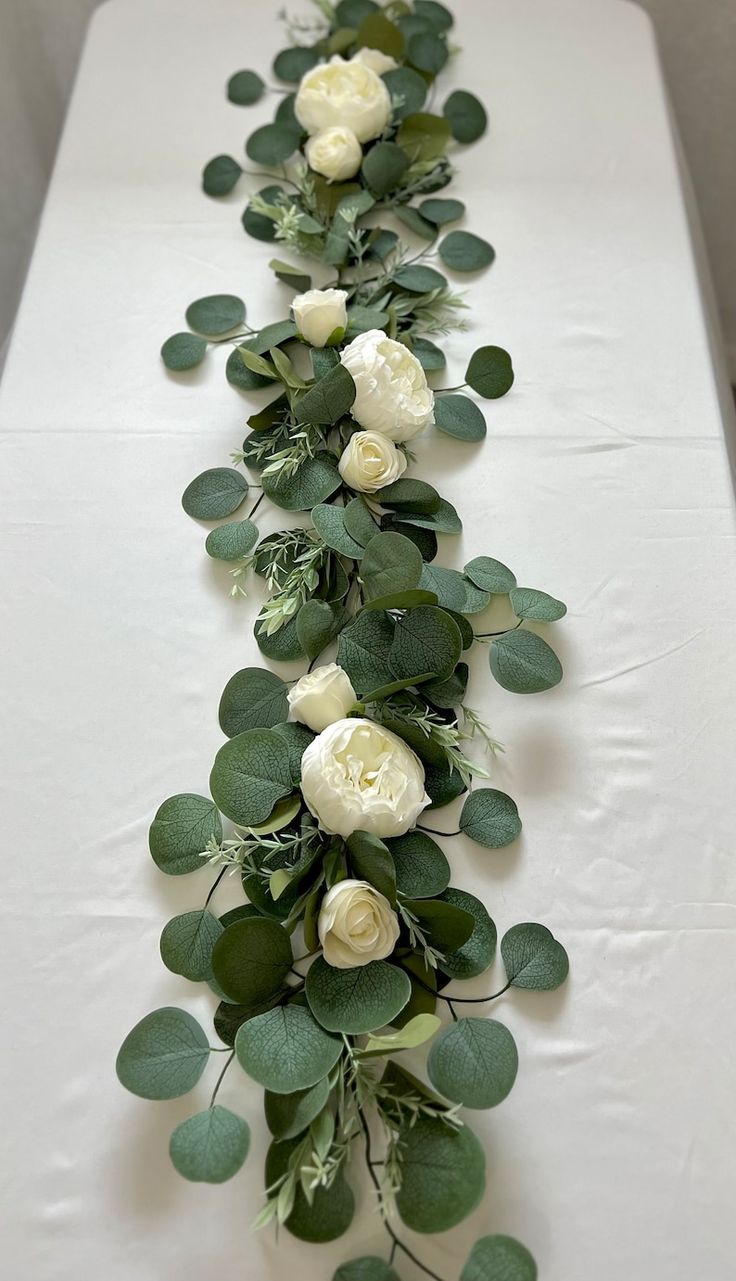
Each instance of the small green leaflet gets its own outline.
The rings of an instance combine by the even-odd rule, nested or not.
[[[266,87],[264,82],[258,74],[251,70],[242,70],[233,74],[229,79],[227,85],[227,98],[236,105],[247,106],[254,104],[261,98]]]
[[[498,1234],[483,1237],[474,1244],[461,1275],[460,1281],[510,1281],[537,1281],[538,1274],[536,1264],[531,1254],[521,1243],[510,1237]]]
[[[439,1093],[454,1102],[469,1108],[482,1109],[494,1107],[504,1100],[512,1089],[518,1069],[518,1053],[512,1035],[502,1023],[492,1019],[460,1018],[442,1031],[436,1038],[429,1052],[427,1067],[430,1080]]]
[[[186,319],[191,328],[201,334],[217,336],[227,333],[244,322],[246,314],[245,303],[235,295],[221,294],[204,297],[190,304],[186,311]]]
[[[149,846],[152,857],[159,869],[169,875],[182,875],[202,868],[206,864],[203,855],[209,841],[213,839],[219,844],[223,834],[220,816],[211,798],[187,793],[173,796],[164,801],[157,812],[149,832]]]
[[[232,157],[226,154],[215,156],[205,167],[202,176],[202,186],[205,193],[212,197],[219,197],[229,194],[234,188],[242,174],[243,170],[239,163]]]
[[[237,470],[229,468],[213,468],[201,473],[187,486],[182,497],[182,505],[186,513],[194,519],[205,520],[221,519],[230,515],[240,506],[248,492],[248,482]]]
[[[198,909],[174,917],[164,928],[160,942],[160,950],[163,963],[169,970],[194,982],[206,981],[212,974],[212,948],[222,932],[222,927],[218,919],[206,909]]]
[[[197,335],[187,332],[181,332],[173,335],[164,342],[161,348],[161,356],[164,364],[171,372],[183,372],[195,367],[203,360],[207,350],[207,344],[205,340]]]
[[[124,1087],[140,1097],[157,1100],[174,1098],[189,1092],[200,1079],[210,1055],[208,1039],[199,1023],[185,1011],[172,1007],[164,1007],[145,1016],[128,1034],[117,1056],[116,1069],[118,1077]]]
[[[222,1183],[235,1175],[245,1162],[250,1144],[250,1131],[246,1121],[221,1105],[216,1105],[185,1120],[174,1131],[171,1137],[169,1151],[172,1162],[179,1173],[192,1182]]]
[[[481,396],[486,399],[500,398],[508,392],[513,384],[514,374],[510,356],[503,348],[489,345],[477,349],[471,357],[465,375],[468,385]]]
[[[560,620],[567,613],[567,607],[563,602],[539,590],[528,588],[515,587],[510,592],[510,602],[515,614],[520,618],[548,622]]]
[[[479,788],[472,792],[464,803],[459,822],[460,829],[475,842],[487,848],[502,848],[512,843],[520,834],[522,825],[515,802],[503,792],[489,788]]]
[[[509,980],[512,985],[530,990],[545,991],[557,989],[566,979],[569,971],[569,963],[566,951],[546,927],[536,923],[524,923],[513,927],[505,934],[501,942],[501,953]]]
[[[545,691],[557,685],[562,680],[563,670],[559,660],[549,645],[532,631],[516,629],[491,640],[489,651],[490,668],[495,678],[502,687],[512,692],[525,694]]]

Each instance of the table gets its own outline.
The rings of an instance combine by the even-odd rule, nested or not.
[[[550,695],[520,700],[474,672],[471,694],[507,748],[494,781],[518,798],[526,823],[522,843],[496,855],[456,842],[455,881],[483,896],[501,929],[526,918],[547,921],[570,950],[571,983],[554,998],[513,995],[503,1012],[521,1047],[520,1080],[505,1106],[473,1118],[490,1156],[488,1196],[466,1226],[423,1243],[441,1274],[456,1279],[469,1242],[488,1230],[516,1234],[533,1249],[545,1280],[721,1281],[733,1272],[736,1141],[732,1059],[736,949],[733,757],[736,634],[735,513],[724,437],[734,429],[716,348],[709,288],[649,25],[635,5],[594,0],[465,0],[457,5],[461,53],[444,80],[482,93],[492,115],[489,136],[458,160],[468,226],[493,240],[498,262],[472,286],[471,331],[449,341],[451,374],[482,340],[504,344],[515,356],[517,387],[489,411],[490,436],[480,451],[426,438],[420,471],[461,507],[466,529],[456,562],[487,552],[571,604],[558,636],[568,678]],[[198,470],[225,463],[243,435],[244,401],[226,385],[217,361],[179,380],[165,375],[156,352],[191,299],[215,291],[243,293],[260,324],[283,313],[262,246],[241,234],[239,196],[214,204],[197,189],[200,163],[241,143],[271,105],[241,113],[225,101],[222,85],[237,66],[268,66],[281,35],[260,6],[240,0],[112,0],[94,18],[4,377],[1,400],[5,867],[2,892],[4,1160],[0,1188],[6,1276],[13,1281],[62,1281],[104,1275],[108,1281],[192,1281],[203,1276],[325,1279],[341,1259],[384,1247],[367,1191],[351,1238],[322,1250],[248,1231],[259,1204],[265,1135],[258,1090],[233,1071],[220,1098],[250,1116],[255,1139],[245,1171],[221,1189],[187,1186],[168,1167],[167,1136],[194,1100],[149,1105],[124,1094],[112,1072],[120,1039],[149,1008],[178,1001],[205,1015],[211,1003],[158,965],[158,937],[165,919],[200,902],[201,882],[161,878],[147,855],[146,832],[154,808],[171,792],[203,789],[220,738],[215,705],[227,677],[256,656],[250,633],[255,604],[229,601],[223,575],[202,554],[203,531],[181,513],[178,496]]]

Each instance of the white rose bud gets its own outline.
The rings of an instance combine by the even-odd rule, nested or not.
[[[382,330],[375,329],[362,333],[341,352],[340,360],[353,377],[356,387],[356,397],[350,413],[363,428],[378,432],[396,442],[409,440],[423,430],[433,419],[434,397],[421,364],[403,343],[388,338]]]
[[[329,339],[338,340],[343,337],[347,326],[346,291],[338,289],[312,289],[294,297],[292,304],[292,311],[299,334],[314,347],[324,347]]]
[[[334,126],[344,126],[351,130],[361,144],[377,137],[383,132],[391,116],[392,106],[389,91],[381,78],[369,66],[334,55],[328,63],[319,64],[303,76],[296,97],[294,108],[298,121],[310,135]]]
[[[420,813],[431,802],[425,791],[425,773],[420,760],[400,737],[378,724],[365,719],[349,718],[334,722],[307,746],[302,758],[301,789],[307,806],[324,831],[346,837],[359,830],[366,831],[380,838],[402,835],[414,826]]]
[[[291,713],[296,720],[304,724],[318,734],[336,721],[345,718],[358,699],[346,671],[334,663],[328,663],[303,676],[289,689],[287,697]]]
[[[397,480],[406,469],[407,461],[405,456],[390,439],[378,432],[372,431],[359,431],[353,435],[344,449],[338,464],[338,469],[346,484],[355,490],[364,493],[373,493]]]
[[[351,61],[358,62],[374,71],[379,77],[389,71],[397,68],[398,64],[394,58],[377,49],[363,46],[353,57]]]
[[[320,131],[309,138],[305,147],[305,152],[308,163],[313,170],[332,181],[341,182],[353,177],[361,167],[363,156],[361,145],[352,130],[344,126],[336,125]]]
[[[386,897],[365,881],[345,879],[332,887],[323,899],[318,919],[318,935],[323,948],[324,960],[331,966],[343,969],[365,965],[391,955],[399,936],[399,925],[397,917]]]

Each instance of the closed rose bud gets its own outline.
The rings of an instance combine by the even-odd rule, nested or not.
[[[406,457],[389,438],[376,431],[358,431],[351,437],[342,454],[338,464],[339,471],[347,485],[358,492],[373,493],[392,483],[402,475],[407,465]]]
[[[331,966],[343,969],[360,966],[391,956],[399,936],[398,919],[386,897],[365,881],[345,879],[331,888],[322,901],[318,919],[318,934],[323,950],[324,960]]]
[[[353,131],[345,126],[336,125],[325,129],[311,136],[306,143],[305,152],[308,163],[313,170],[332,181],[341,182],[353,177],[361,167],[363,156],[362,148]]]
[[[336,54],[328,63],[320,64],[308,71],[301,80],[294,104],[295,115],[302,127],[311,135],[333,126],[344,126],[351,130],[361,144],[379,136],[385,128],[391,116],[392,106],[389,92],[381,78],[369,67],[358,61],[348,61]]]
[[[296,720],[304,724],[318,734],[336,721],[345,718],[356,702],[357,696],[347,673],[335,663],[328,663],[301,677],[290,689],[287,696],[291,713]]]
[[[356,397],[351,410],[352,417],[365,429],[378,432],[396,442],[412,439],[433,420],[434,397],[421,364],[403,343],[388,338],[382,330],[375,329],[360,334],[341,353],[340,360],[352,375],[356,388]]]
[[[323,348],[329,340],[338,340],[343,336],[347,326],[346,291],[338,289],[312,289],[294,297],[292,304],[292,311],[299,334],[314,347]]]

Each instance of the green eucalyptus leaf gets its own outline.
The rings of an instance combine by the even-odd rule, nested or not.
[[[462,90],[457,90],[450,94],[443,107],[443,113],[449,123],[453,138],[464,144],[470,144],[482,136],[487,126],[487,114],[483,105],[472,93]]]
[[[527,990],[546,991],[557,989],[566,979],[569,971],[569,962],[566,951],[546,927],[535,923],[524,923],[513,927],[503,936],[501,943],[501,954],[510,984]]]
[[[383,141],[377,143],[366,153],[362,166],[363,179],[375,195],[383,196],[398,187],[409,166],[409,158],[404,150],[395,143]]]
[[[322,348],[312,348],[311,353],[312,364],[315,380],[318,381],[327,375],[339,362],[339,354],[333,347],[326,347]]]
[[[288,687],[276,674],[262,668],[250,667],[239,671],[228,681],[221,698],[218,712],[220,727],[229,739],[245,731],[258,728],[270,728],[286,720],[289,712]]]
[[[242,224],[245,231],[254,238],[264,242],[273,242],[276,238],[276,226],[272,218],[264,214],[255,212],[248,203],[242,215]],[[280,203],[284,196],[283,188],[276,184],[272,184],[260,190],[258,194],[269,204]],[[295,123],[292,127],[296,130],[298,127]]]
[[[341,1055],[343,1047],[342,1039],[328,1032],[317,1022],[308,1008],[295,1004],[277,1007],[244,1023],[238,1032],[235,1045],[237,1058],[245,1072],[267,1089],[277,1094],[288,1094],[311,1087],[328,1075]]]
[[[466,380],[469,386],[486,400],[500,398],[508,392],[513,384],[514,375],[510,356],[503,348],[488,345],[477,349],[472,355],[466,371]]]
[[[419,204],[418,211],[422,217],[438,226],[460,219],[465,214],[465,206],[461,201],[454,199],[437,198],[433,197],[425,200]]]
[[[177,794],[164,801],[157,811],[149,832],[149,847],[153,860],[161,871],[169,875],[182,875],[202,868],[206,864],[202,856],[211,838],[219,844],[222,839],[223,831],[220,816],[216,807],[210,799],[196,794]]]
[[[349,337],[374,329],[385,329],[390,320],[388,312],[379,309],[357,305],[349,306],[347,311],[348,321],[347,333]]]
[[[326,452],[320,452],[302,462],[296,471],[290,474],[283,469],[274,474],[262,477],[263,490],[272,501],[285,510],[294,511],[310,510],[330,496],[342,483],[340,474],[335,464],[333,455]]]
[[[283,750],[283,741],[270,729],[252,729],[239,734],[223,745],[217,754],[210,779],[210,785],[213,797],[220,810],[236,824],[247,827],[262,823],[268,818],[276,803],[293,790],[288,760]]]
[[[306,656],[298,636],[297,620],[292,618],[276,632],[270,635],[266,633],[263,623],[257,620],[254,626],[254,635],[260,651],[267,658],[280,662],[292,662]]]
[[[394,272],[393,277],[394,282],[407,292],[421,294],[428,293],[446,288],[448,283],[445,277],[439,272],[432,268],[418,264],[413,264],[400,267]]]
[[[205,340],[197,335],[187,332],[181,332],[173,335],[164,342],[161,348],[161,357],[166,368],[173,372],[180,372],[189,370],[199,365],[203,360],[207,350],[207,344]]]
[[[420,1116],[412,1126],[408,1122],[400,1132],[402,1159],[402,1185],[396,1196],[396,1204],[401,1220],[412,1230],[423,1233],[441,1232],[453,1227],[469,1215],[479,1204],[485,1188],[485,1157],[479,1141],[467,1125],[456,1130],[436,1118]]]
[[[132,1093],[147,1099],[160,1100],[178,1097],[189,1092],[198,1082],[208,1061],[210,1050],[207,1036],[197,1021],[185,1011],[172,1007],[164,1007],[145,1016],[127,1036],[117,1056],[116,1071],[121,1084]]]
[[[270,166],[277,166],[288,160],[299,147],[300,131],[287,123],[272,123],[261,126],[251,134],[246,143],[246,155],[255,163]]]
[[[473,559],[464,566],[464,574],[481,589],[494,594],[508,594],[516,585],[516,578],[510,569],[501,562],[490,557],[482,556]]]
[[[286,745],[292,781],[296,787],[299,783],[301,775],[301,760],[304,751],[314,737],[313,733],[305,726],[295,722],[287,722],[273,727],[273,732],[279,735]],[[279,802],[280,806],[285,802]]]
[[[291,943],[288,935],[281,925],[264,918],[248,918],[228,926],[215,942],[212,954],[212,967],[215,978],[229,1000],[239,1004],[252,1005],[267,1000],[281,989],[293,962]]]
[[[533,632],[517,629],[498,636],[491,641],[489,652],[490,667],[495,678],[502,687],[512,692],[525,694],[545,691],[557,685],[562,678],[563,670],[559,660],[549,645]]]
[[[356,391],[354,380],[349,372],[342,364],[338,364],[312,387],[300,400],[298,406],[298,415],[301,422],[326,425],[333,425],[348,413],[355,399]]]
[[[359,47],[375,48],[399,61],[403,57],[405,46],[404,38],[398,27],[387,19],[380,9],[367,15],[360,24],[357,35],[357,43]]]
[[[349,535],[364,548],[378,532],[378,525],[371,514],[363,497],[356,497],[346,504],[344,510],[344,517],[345,527]]]
[[[383,532],[375,535],[367,545],[361,564],[360,574],[366,602],[416,588],[419,584],[423,568],[421,554],[412,542],[403,536],[392,532]]]
[[[457,950],[471,937],[474,926],[474,919],[470,913],[443,898],[428,898],[424,899],[405,899],[405,906],[415,915],[433,947],[443,954]]]
[[[458,439],[476,443],[485,437],[487,429],[485,419],[479,407],[466,396],[459,394],[450,394],[435,397],[434,418],[436,427],[446,434]]]
[[[246,352],[250,350],[251,339],[231,351],[226,361],[225,372],[228,383],[238,390],[246,392],[264,387],[272,383],[274,375],[272,370],[267,377],[248,368]]]
[[[444,353],[437,345],[426,339],[420,337],[414,339],[412,349],[414,354],[426,372],[435,372],[445,368],[446,360]]]
[[[450,880],[450,865],[439,845],[428,834],[415,830],[386,842],[394,861],[396,889],[409,899],[436,897],[446,889]]]
[[[186,311],[186,319],[191,328],[201,334],[218,336],[227,333],[245,321],[246,309],[244,302],[238,296],[227,294],[205,296],[190,304]]]
[[[427,83],[416,71],[408,67],[400,67],[387,71],[382,77],[388,89],[394,104],[394,119],[401,120],[410,115],[421,111],[427,97]]]
[[[438,550],[437,538],[432,528],[427,527],[433,517],[421,517],[405,516],[401,518],[392,514],[387,514],[382,518],[381,525],[383,530],[401,533],[410,539],[419,550],[423,560],[430,562],[436,557]],[[428,598],[424,603],[435,603],[436,598],[431,594],[427,594]]]
[[[468,1108],[483,1109],[496,1106],[505,1099],[512,1089],[518,1070],[518,1054],[513,1037],[506,1026],[494,1019],[460,1018],[438,1035],[430,1049],[427,1064],[428,1075],[434,1087],[445,1097]]]
[[[228,523],[219,526],[208,533],[205,545],[206,553],[212,558],[225,561],[235,561],[241,559],[250,553],[258,540],[259,533],[257,525],[248,519],[241,521]]]
[[[531,1254],[522,1244],[510,1237],[497,1234],[481,1238],[474,1244],[461,1275],[460,1281],[508,1281],[537,1281],[538,1274],[536,1264]]]
[[[222,933],[222,927],[218,919],[206,909],[199,909],[176,916],[165,925],[160,941],[160,952],[163,963],[171,971],[195,982],[207,980],[212,973],[212,951],[215,943]]]
[[[451,978],[464,979],[475,977],[487,970],[493,961],[496,952],[497,934],[496,928],[483,903],[474,896],[465,891],[453,888],[447,888],[442,896],[445,901],[461,909],[472,916],[474,922],[473,931],[468,939],[458,949],[445,953],[441,965],[442,971]]]
[[[241,473],[231,468],[212,468],[202,473],[189,483],[182,496],[182,505],[185,511],[190,517],[201,520],[221,519],[230,515],[241,505],[248,491],[248,483]]]
[[[445,709],[458,707],[464,700],[467,688],[469,670],[467,663],[459,663],[449,677],[443,680],[435,679],[426,683],[422,690],[422,695],[437,707]]]
[[[347,840],[348,856],[355,878],[366,881],[387,898],[392,905],[396,904],[396,874],[392,857],[386,844],[371,833],[356,830]]]
[[[478,588],[457,571],[433,565],[423,564],[419,586],[435,593],[441,606],[459,614],[473,614],[482,611],[489,602],[489,594]]]
[[[332,1281],[400,1281],[398,1275],[392,1267],[382,1259],[374,1256],[364,1256],[340,1265],[333,1276]]]
[[[345,509],[331,504],[319,504],[313,508],[311,515],[314,527],[328,546],[332,547],[342,555],[357,560],[361,559],[363,554],[363,547],[352,538],[346,530],[344,513]]]
[[[452,13],[443,5],[436,0],[414,0],[413,8],[416,15],[425,20],[438,32],[443,32],[448,30],[453,26],[454,20]]]
[[[330,1094],[329,1079],[325,1077],[312,1087],[287,1094],[277,1094],[266,1090],[264,1098],[265,1115],[269,1130],[276,1140],[281,1140],[294,1138],[303,1133],[311,1123],[325,1108]]]
[[[336,18],[341,27],[358,29],[365,18],[374,13],[378,12],[380,6],[373,0],[340,0],[336,7]]]
[[[445,678],[453,671],[462,651],[462,642],[458,627],[444,610],[431,606],[421,606],[406,613],[397,619],[389,660],[392,671],[397,678],[406,679],[430,672],[436,677]]]
[[[290,83],[298,83],[306,73],[314,67],[320,60],[319,51],[313,47],[297,46],[282,50],[275,58],[273,64],[274,74],[279,78]]]
[[[246,1121],[221,1105],[215,1105],[183,1121],[172,1133],[169,1148],[170,1158],[178,1173],[192,1182],[221,1183],[233,1177],[243,1165],[247,1157],[250,1144],[250,1131]]]
[[[265,83],[257,73],[251,70],[242,70],[233,74],[227,82],[227,97],[232,103],[242,106],[252,105],[262,97],[266,87]]]
[[[435,76],[441,71],[447,61],[449,54],[446,42],[433,32],[418,32],[409,38],[407,51],[410,61],[416,68],[429,74]]]
[[[274,258],[269,261],[269,266],[279,280],[298,292],[308,291],[312,285],[312,279],[310,275],[306,274],[298,268],[287,262]]]
[[[522,825],[515,802],[503,792],[489,788],[479,788],[469,795],[464,803],[459,822],[460,829],[471,839],[484,847],[493,849],[505,847],[517,839],[521,831]]]
[[[567,612],[567,607],[563,602],[540,590],[528,588],[515,587],[510,592],[510,602],[515,614],[520,618],[547,622],[560,620]]]
[[[205,194],[214,197],[219,197],[229,194],[234,188],[243,172],[241,165],[232,157],[226,154],[221,154],[209,161],[204,168],[202,176],[202,186]]]
[[[491,264],[495,257],[495,251],[487,241],[466,231],[454,230],[444,237],[439,246],[439,255],[447,267],[458,272],[472,272],[480,270]]]
[[[349,616],[341,605],[315,599],[305,602],[296,616],[297,635],[302,648],[308,658],[313,659],[317,657],[344,627]]]
[[[432,803],[427,809],[438,809],[448,804],[466,791],[467,787],[458,771],[453,769],[449,773],[446,765],[440,766],[429,765],[425,764],[425,789]]]
[[[349,1228],[354,1212],[354,1199],[352,1191],[343,1177],[339,1173],[329,1187],[318,1187],[311,1192],[308,1200],[302,1186],[297,1186],[292,1209],[284,1225],[290,1233],[301,1240],[312,1243],[326,1243],[342,1235]],[[265,1174],[267,1188],[278,1181],[287,1171],[289,1158],[299,1140],[294,1139],[272,1143],[267,1154]]]
[[[410,999],[411,987],[408,977],[402,970],[380,959],[352,969],[339,969],[329,965],[322,957],[318,957],[308,971],[305,987],[308,1003],[317,1021],[329,1031],[353,1035],[363,1034],[388,1025]]]
[[[430,513],[419,513],[408,515],[405,509],[397,508],[395,517],[396,521],[402,524],[408,522],[414,527],[441,533],[455,534],[462,531],[462,523],[454,506],[445,500],[441,498],[437,509]]]
[[[437,234],[436,226],[421,215],[415,207],[408,205],[396,207],[395,216],[415,234],[428,241],[434,240]]]
[[[389,668],[389,655],[394,632],[394,622],[383,612],[363,611],[357,615],[353,621],[341,631],[338,639],[337,662],[346,671],[358,695],[362,696],[379,687],[384,681]]]
[[[429,514],[438,510],[441,499],[435,488],[426,482],[414,479],[402,478],[382,488],[379,496],[381,505],[404,513]]]

